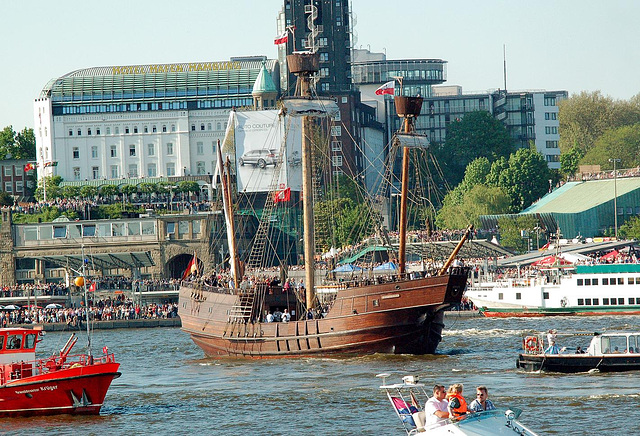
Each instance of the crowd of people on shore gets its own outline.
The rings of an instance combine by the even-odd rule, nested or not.
[[[32,215],[41,213],[46,208],[56,208],[59,212],[64,213],[73,212],[81,219],[92,219],[91,209],[101,206],[117,203],[121,203],[121,200],[116,200],[106,197],[99,197],[91,199],[75,199],[57,198],[45,201],[23,202],[18,202],[10,207],[12,213]],[[173,201],[169,202],[169,199],[151,202],[139,202],[131,203],[132,206],[161,213],[171,212],[192,213],[209,211],[212,207],[212,202],[208,201],[185,201],[177,200],[175,196]]]
[[[178,316],[178,303],[168,303],[159,304],[155,303],[139,305],[131,300],[120,295],[119,298],[111,298],[103,299],[90,303],[88,313],[90,322],[97,321],[150,319],[163,319],[174,318]],[[0,309],[0,326],[5,327],[14,324],[35,324],[66,323],[69,328],[79,328],[86,320],[85,306],[73,307],[44,308],[31,305],[23,308],[9,310]]]

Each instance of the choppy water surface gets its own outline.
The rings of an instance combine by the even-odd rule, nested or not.
[[[393,382],[408,374],[419,375],[426,384],[464,382],[467,401],[473,399],[475,385],[483,384],[489,387],[491,399],[498,405],[509,405],[525,409],[520,421],[542,434],[583,435],[640,434],[640,372],[613,374],[527,374],[514,369],[523,334],[555,328],[560,331],[596,331],[613,330],[640,331],[640,316],[607,317],[523,319],[447,318],[446,335],[437,356],[392,356],[380,355],[340,359],[305,359],[257,361],[205,359],[200,349],[179,328],[96,331],[93,341],[98,352],[106,343],[121,363],[122,376],[113,382],[100,417],[53,417],[0,420],[0,433],[5,434],[202,434],[231,435],[278,434],[325,435],[346,434],[404,435],[374,375],[383,372],[391,373]],[[42,355],[51,353],[64,346],[68,333],[47,333],[41,347]],[[83,337],[76,346],[86,346]],[[585,337],[583,346],[588,345],[589,338]]]

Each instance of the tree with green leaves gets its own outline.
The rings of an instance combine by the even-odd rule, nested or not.
[[[138,192],[138,188],[136,185],[128,184],[121,187],[120,190],[123,195],[127,196],[127,197],[130,202],[132,196]]]
[[[62,187],[61,192],[62,196],[67,199],[71,199],[80,197],[81,187],[79,186],[72,186],[69,185]]]
[[[177,187],[176,192],[187,193],[193,193],[195,194],[200,192],[200,186],[197,182],[193,181],[182,181],[177,184]]]
[[[44,178],[44,185],[43,183],[43,179],[39,179],[37,188],[35,194],[36,198],[42,200],[44,199],[45,189],[46,186],[46,194],[47,200],[61,197],[62,191],[60,185],[63,180],[61,176],[48,176]]]
[[[536,151],[528,149],[519,149],[510,156],[508,160],[499,160],[492,165],[491,171],[487,178],[489,184],[503,188],[512,199],[512,205],[517,210],[521,210],[527,207],[547,193],[549,188],[549,180],[553,180],[551,172],[543,156]]]
[[[631,239],[640,240],[640,217],[634,216],[629,219],[618,229],[618,233],[621,238],[626,239]]]
[[[459,202],[450,202],[445,198],[443,206],[437,213],[436,222],[439,228],[454,229],[464,229],[471,223],[476,227],[480,227],[480,222],[479,217],[483,215],[489,215],[509,213],[512,207],[511,205],[512,201],[510,196],[505,192],[503,188],[481,184],[477,184],[465,192]]]
[[[576,146],[584,156],[594,146],[596,142],[607,130],[627,125],[635,124],[640,122],[640,99],[638,95],[628,101],[620,101],[604,95],[599,91],[589,92],[584,91],[559,103],[559,125],[561,134],[559,144],[561,153],[567,152]]]
[[[86,185],[82,186],[80,191],[80,195],[85,199],[95,198],[98,194],[98,189],[96,186],[90,185]]]
[[[0,160],[5,159],[35,159],[36,154],[35,149],[35,136],[32,128],[24,128],[21,132],[16,133],[11,125],[4,128],[0,133]]]
[[[112,197],[118,195],[119,191],[118,186],[109,184],[110,185],[105,185],[101,186],[99,190],[100,194],[101,195],[105,197]]]
[[[0,206],[12,206],[14,203],[14,199],[12,195],[4,191],[0,191]]]
[[[456,186],[462,179],[468,164],[478,157],[485,157],[491,162],[503,157],[508,157],[514,150],[514,144],[503,123],[497,120],[487,111],[475,111],[466,114],[462,119],[451,122],[447,128],[447,137],[442,147],[434,152],[442,167],[446,178],[452,186]]]
[[[560,155],[560,173],[567,179],[577,173],[579,169],[579,165],[580,161],[583,156],[582,151],[577,147],[572,147],[569,151]]]
[[[640,165],[640,123],[636,124],[610,129],[597,138],[593,146],[580,161],[584,164],[600,165],[602,169],[608,170],[613,168],[613,163],[608,160],[615,158],[621,160],[616,165],[617,168],[632,168]]]
[[[501,245],[518,253],[526,253],[528,250],[528,240],[522,237],[522,232],[527,232],[528,234],[532,234],[537,224],[535,217],[531,215],[520,215],[515,217],[503,217],[498,219],[498,225],[500,236],[500,241]]]

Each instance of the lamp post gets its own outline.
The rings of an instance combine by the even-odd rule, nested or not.
[[[610,158],[609,161],[613,163],[614,183],[614,234],[617,241],[618,237],[618,232],[617,211],[617,178],[616,163],[618,163],[622,160],[615,158]]]

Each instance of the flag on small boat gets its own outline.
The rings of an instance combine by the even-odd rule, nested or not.
[[[187,266],[182,276],[182,280],[184,280],[192,274],[197,273],[198,269],[198,263],[196,254],[194,251],[194,255],[193,257]]]
[[[395,89],[395,81],[393,80],[384,84],[378,88],[375,92],[376,95],[383,95],[387,94],[390,95],[394,95]]]
[[[285,32],[279,36],[275,38],[274,43],[275,45],[279,45],[287,43],[288,39],[288,30],[285,30]]]

